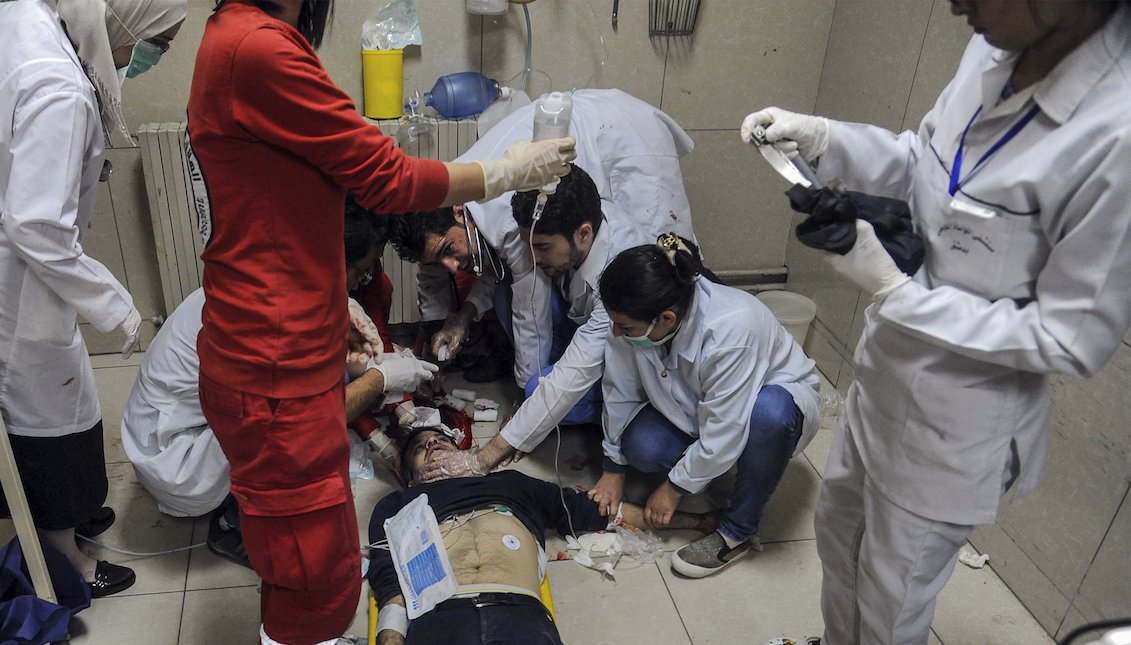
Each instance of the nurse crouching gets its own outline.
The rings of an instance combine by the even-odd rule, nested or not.
[[[672,570],[690,577],[704,577],[719,572],[758,545],[756,535],[766,504],[779,482],[791,457],[802,450],[815,433],[819,419],[819,382],[814,363],[762,303],[746,292],[701,279],[703,268],[694,244],[670,233],[660,236],[658,243],[631,248],[616,256],[602,276],[599,289],[611,321],[613,337],[606,344],[604,386],[604,474],[590,494],[604,513],[615,513],[621,500],[628,465],[642,472],[667,472],[667,478],[648,498],[644,512],[649,524],[666,527],[683,495],[698,492],[737,465],[735,491],[718,530],[679,549],[672,557]]]

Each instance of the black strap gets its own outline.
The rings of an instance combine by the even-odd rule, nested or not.
[[[435,611],[469,608],[478,608],[505,605],[525,605],[537,607],[545,611],[549,618],[549,611],[539,599],[524,594],[500,592],[484,592],[473,596],[450,598],[440,603],[435,607]]]

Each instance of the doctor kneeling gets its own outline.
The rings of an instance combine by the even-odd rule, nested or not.
[[[643,515],[650,526],[667,527],[683,495],[702,491],[715,479],[737,466],[735,490],[718,530],[679,549],[672,557],[672,568],[682,575],[698,578],[718,573],[759,545],[756,536],[766,504],[779,483],[790,458],[804,448],[819,426],[819,382],[814,363],[761,302],[744,291],[713,283],[700,276],[703,268],[695,245],[671,233],[661,235],[657,244],[634,247],[619,254],[606,268],[600,279],[600,294],[612,324],[605,352],[604,405],[604,474],[590,494],[603,513],[615,513],[622,497],[627,468],[668,475],[648,498]]]
[[[821,602],[826,645],[861,643],[912,645],[928,643],[936,598],[954,569],[959,550],[976,525],[994,522],[1002,493],[1012,486],[1016,500],[1039,482],[1050,442],[1050,373],[1090,377],[1112,357],[1131,325],[1131,165],[1131,124],[1125,107],[1131,102],[1131,1],[951,0],[952,14],[964,16],[975,33],[952,80],[915,132],[894,133],[875,126],[832,121],[771,108],[747,116],[742,137],[758,126],[766,127],[766,139],[818,163],[819,180],[841,179],[845,188],[907,200],[927,247],[926,262],[913,278],[901,274],[883,250],[871,226],[858,222],[856,244],[846,256],[827,254],[829,266],[874,298],[853,360],[854,379],[823,478],[815,519],[817,546],[823,569]]]

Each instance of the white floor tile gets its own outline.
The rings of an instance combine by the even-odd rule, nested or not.
[[[253,645],[259,642],[260,614],[260,597],[257,588],[253,586],[193,591],[184,593],[184,608],[179,645],[207,645],[230,644]],[[130,641],[141,645],[150,641]]]
[[[181,629],[184,594],[179,592],[139,595],[120,595],[93,600],[91,607],[78,613],[72,620],[69,628],[72,645],[95,645],[120,644],[125,645],[176,644]],[[234,641],[211,641],[215,643]]]
[[[942,643],[969,645],[1040,645],[1054,642],[1037,621],[1019,602],[1012,592],[990,568],[974,569],[959,563],[938,600],[933,628]]]
[[[174,518],[159,512],[154,501],[136,479],[132,466],[128,464],[108,464],[109,491],[107,504],[115,510],[118,519],[107,531],[95,538],[101,544],[136,553],[158,553],[189,546],[191,542],[193,522],[192,518]],[[93,557],[133,568],[137,575],[137,583],[118,596],[149,594],[184,590],[189,556],[186,550],[158,556],[146,556],[122,554],[100,546],[83,542],[82,548]]]
[[[129,463],[121,445],[120,422],[124,407],[133,386],[139,367],[119,362],[117,366],[94,369],[95,380],[103,415],[104,441],[107,463]]]
[[[690,645],[690,641],[655,564],[640,565],[624,559],[618,567],[615,581],[602,580],[601,574],[571,562],[552,562],[548,568],[559,630],[564,643],[608,643],[664,645]]]
[[[751,553],[722,572],[705,579],[687,579],[671,571],[669,555],[660,565],[660,569],[693,642],[697,645],[735,643],[740,634],[741,642],[760,643],[766,639],[778,636],[800,637],[821,634],[822,628],[819,606],[820,565],[813,541],[799,541],[765,545],[765,551]]]

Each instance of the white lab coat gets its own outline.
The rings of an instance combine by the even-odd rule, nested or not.
[[[849,189],[907,199],[928,247],[927,260],[912,282],[868,309],[866,326],[854,358],[854,382],[845,410],[870,481],[896,504],[932,519],[964,525],[994,521],[1006,467],[1018,467],[1017,496],[1037,485],[1046,455],[1050,423],[1049,373],[1091,376],[1112,356],[1131,324],[1131,126],[1126,112],[1131,102],[1131,11],[1122,6],[1108,24],[1069,55],[1043,81],[997,105],[997,98],[1017,58],[989,46],[980,36],[971,41],[954,78],[915,132],[898,135],[874,126],[832,122],[829,151],[820,159],[820,179],[840,178]],[[962,132],[979,105],[983,110],[966,137],[963,175],[1035,101],[1041,112],[961,187],[961,200],[995,210],[991,218],[971,216],[949,207],[948,178]]]
[[[216,509],[230,491],[229,464],[203,414],[199,400],[199,359],[196,349],[197,336],[201,328],[201,313],[204,302],[204,289],[197,289],[188,296],[167,319],[145,353],[136,381],[125,406],[121,422],[121,436],[124,451],[134,467],[139,480],[155,499],[160,510],[169,515],[185,517],[199,516]]]
[[[53,10],[41,2],[0,2],[0,151],[0,322],[0,403],[8,431],[16,435],[54,437],[89,430],[101,417],[90,361],[77,324],[77,314],[105,333],[120,325],[132,308],[131,296],[103,265],[84,254],[81,243],[90,218],[103,161],[104,136],[95,93]]]
[[[531,395],[519,408],[500,433],[508,443],[523,452],[531,452],[554,427],[602,376],[605,347],[610,327],[610,321],[599,295],[599,281],[605,267],[623,250],[655,241],[650,236],[637,229],[635,222],[610,202],[602,202],[606,217],[584,262],[575,270],[570,270],[568,292],[564,294],[569,306],[567,317],[578,326],[570,343],[554,366],[552,373],[542,381]],[[541,330],[541,344],[547,359],[552,337],[550,323]],[[549,319],[550,300],[548,295],[537,303],[541,315]],[[530,307],[530,303],[514,300],[513,308]],[[560,289],[567,281],[561,276],[552,287]]]
[[[647,403],[695,440],[668,474],[669,481],[692,494],[703,490],[711,481],[727,472],[738,461],[749,436],[750,417],[758,394],[766,385],[779,385],[788,391],[804,416],[803,428],[794,455],[806,447],[819,427],[819,382],[814,363],[763,303],[748,293],[698,278],[692,303],[669,348],[637,348],[623,338],[609,338],[605,352],[603,453],[615,463],[628,465],[621,451],[621,437],[628,424]]]
[[[574,94],[570,133],[577,139],[577,164],[591,176],[604,202],[612,202],[654,240],[662,232],[673,231],[694,241],[690,212],[678,158],[692,151],[693,142],[673,119],[655,107],[619,90],[602,90],[580,90]],[[519,237],[510,206],[512,191],[491,200],[471,206],[477,227],[514,272],[514,303],[528,303],[532,300],[548,302],[549,278],[534,269],[529,250]],[[500,157],[514,141],[530,139],[533,129],[533,103],[506,116],[456,160],[462,162]],[[548,318],[532,317],[528,306],[514,308],[515,378],[521,388],[545,361],[547,357],[539,355],[536,329],[545,329]],[[418,283],[423,316],[426,320],[443,319],[452,308],[447,283],[435,267],[422,267]],[[467,299],[481,314],[493,306],[494,280],[480,280]],[[484,258],[484,276],[491,273]]]

